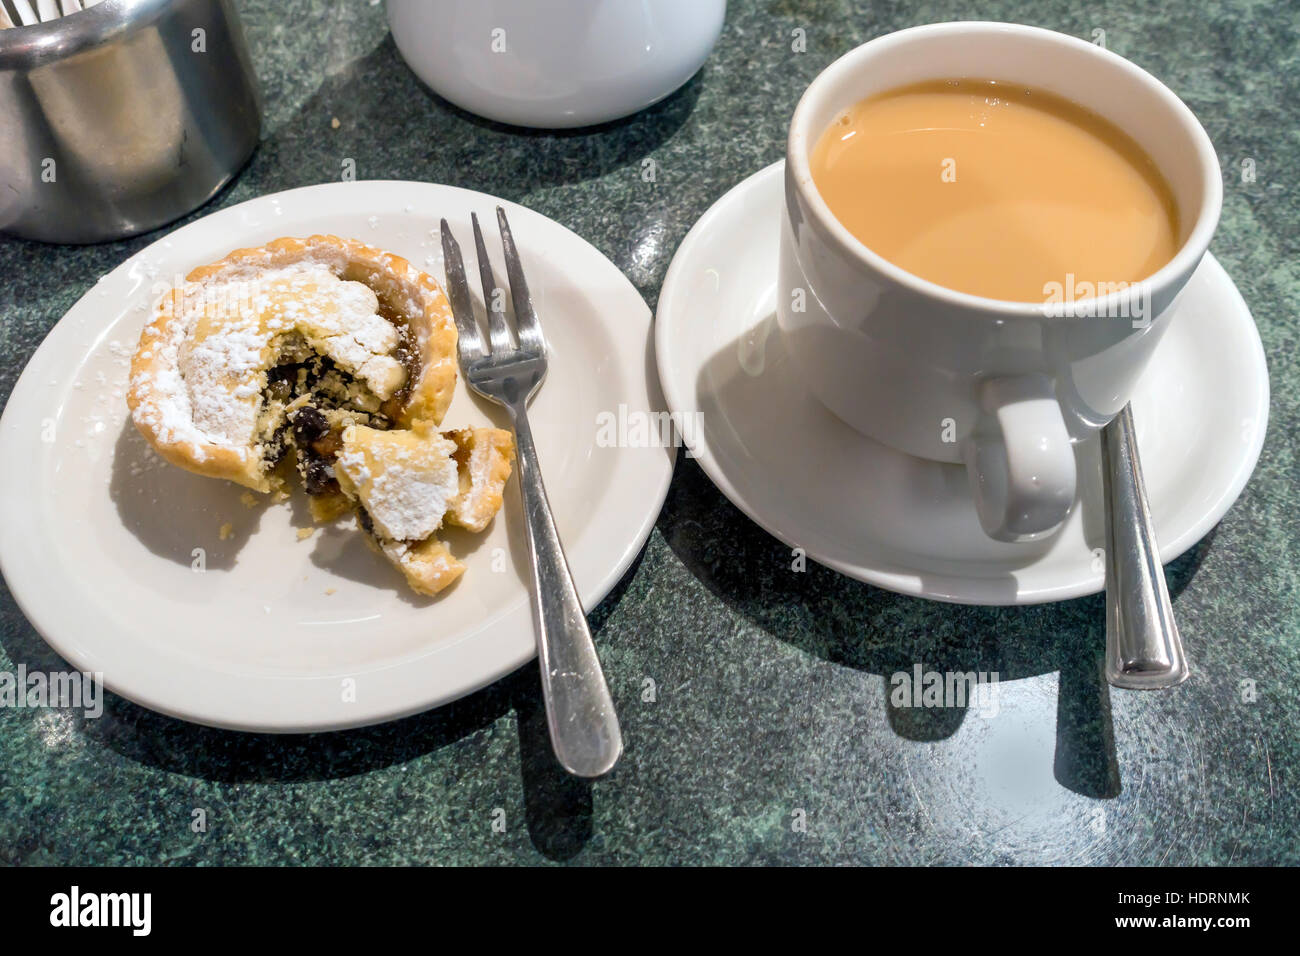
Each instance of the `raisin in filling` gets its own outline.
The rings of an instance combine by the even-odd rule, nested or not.
[[[389,307],[382,299],[379,306],[379,314],[395,326],[399,334],[399,344],[392,354],[404,367],[407,373],[405,384],[392,396],[380,406],[380,413],[389,420],[390,424],[376,427],[388,427],[398,419],[410,396],[414,383],[418,380],[421,370],[419,357],[420,351],[409,324],[402,315]]]
[[[262,440],[264,457],[272,467],[284,459],[292,447],[296,452],[296,465],[309,495],[318,496],[340,493],[332,466],[342,444],[342,428],[353,422],[380,429],[392,428],[399,420],[421,372],[418,344],[406,319],[381,299],[379,311],[399,332],[399,343],[391,355],[407,369],[406,384],[384,401],[325,356],[311,353],[303,341],[290,341],[282,354],[287,361],[269,370],[263,400],[270,413]]]
[[[294,441],[299,457],[299,467],[308,493],[314,495],[328,494],[339,490],[332,468],[332,462],[341,444],[338,430],[332,428],[323,414],[313,406],[304,406],[296,411],[292,418]]]

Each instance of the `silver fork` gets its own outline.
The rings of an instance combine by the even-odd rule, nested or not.
[[[514,344],[505,314],[502,291],[496,283],[476,215],[471,214],[480,276],[488,315],[489,342],[484,342],[474,315],[461,252],[445,218],[440,223],[449,298],[458,331],[459,362],[467,383],[475,392],[506,407],[516,436],[518,471],[532,571],[532,594],[539,662],[550,736],[558,760],[570,774],[592,778],[610,771],[623,751],[619,724],[585,616],[559,538],[541,476],[527,414],[527,401],[540,385],[547,371],[546,345],[531,300],[518,254],[503,208],[496,209],[515,314],[518,345]]]

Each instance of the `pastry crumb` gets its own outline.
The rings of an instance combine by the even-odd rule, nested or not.
[[[330,596],[336,593],[337,589],[332,587],[324,589],[324,593],[328,596]]]
[[[219,529],[219,539],[223,541],[228,540],[233,534],[233,524],[230,522],[224,522]]]
[[[244,491],[240,498],[241,503],[247,508],[251,509],[256,507],[259,503],[257,498],[251,491]]]
[[[332,129],[336,129],[340,128],[341,123],[337,117],[333,117],[330,124]]]
[[[297,529],[297,536],[299,540],[305,540],[311,537],[315,532],[315,528],[309,527]]]

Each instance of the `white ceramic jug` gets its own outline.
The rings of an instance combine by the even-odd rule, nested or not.
[[[388,19],[397,48],[412,70],[435,92],[461,108],[499,122],[530,127],[561,128],[595,124],[626,116],[659,101],[683,85],[701,66],[721,32],[726,0],[546,0],[388,0]]]

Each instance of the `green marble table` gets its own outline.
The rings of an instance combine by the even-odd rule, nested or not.
[[[785,125],[802,88],[833,58],[875,35],[918,23],[977,18],[1025,21],[1105,43],[1158,75],[1188,102],[1214,138],[1226,174],[1223,220],[1213,247],[1253,309],[1269,356],[1273,396],[1267,444],[1246,492],[1210,536],[1168,569],[1194,675],[1174,693],[1111,692],[1099,678],[1104,603],[1097,597],[1026,609],[955,607],[893,595],[815,566],[791,574],[788,551],[733,508],[692,461],[680,459],[665,507],[642,556],[591,618],[628,744],[614,775],[591,786],[565,777],[551,760],[533,667],[439,711],[356,732],[285,738],[209,730],[160,716],[111,695],[97,721],[62,710],[0,709],[0,863],[985,863],[1186,864],[1299,863],[1300,531],[1298,443],[1300,252],[1298,15],[1292,0],[1200,0],[1160,6],[1132,3],[733,0],[722,39],[701,72],[672,98],[622,123],[557,135],[506,129],[468,116],[426,92],[401,62],[374,0],[248,0],[240,5],[267,103],[262,143],[248,167],[203,213],[274,191],[337,179],[341,156],[356,158],[358,178],[418,179],[479,189],[528,205],[576,230],[621,266],[652,306],[674,249],[697,217],[735,182],[782,156]],[[158,235],[82,249],[0,240],[0,397],[7,398],[22,367],[55,321],[106,272]],[[922,661],[928,669],[999,671],[1003,680],[996,719],[958,710],[904,710],[889,705],[887,676]],[[64,668],[0,589],[0,670]],[[639,175],[647,156],[659,167],[653,185]],[[793,30],[805,30],[806,52],[791,51]],[[191,828],[196,808],[206,810],[206,832]],[[1254,161],[1255,181],[1242,182],[1243,161]]]

